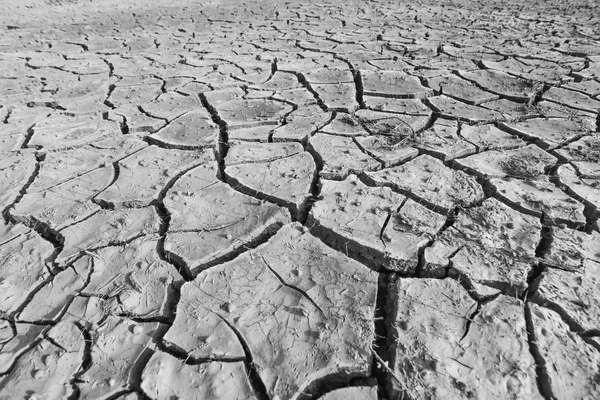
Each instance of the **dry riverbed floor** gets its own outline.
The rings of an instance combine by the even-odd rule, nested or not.
[[[360,400],[439,399],[599,399],[600,390],[600,6],[595,0],[467,1],[325,1],[9,0],[0,1],[0,394],[0,399],[153,399]]]

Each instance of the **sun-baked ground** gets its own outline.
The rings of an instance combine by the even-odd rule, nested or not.
[[[260,400],[315,399],[600,399],[600,117],[600,8],[595,0],[585,1],[404,1],[253,1],[24,0],[0,2],[0,393],[0,399],[256,399]]]

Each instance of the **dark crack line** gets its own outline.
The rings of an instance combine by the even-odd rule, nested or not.
[[[372,345],[372,352],[378,354],[381,359],[388,358],[385,361],[389,362],[388,354],[390,354],[390,347],[391,343],[388,343],[388,324],[390,317],[388,315],[387,304],[389,300],[389,285],[395,283],[398,277],[396,274],[383,271],[378,276],[378,287],[375,305],[374,316],[374,337]],[[375,356],[371,368],[371,375],[377,379],[379,395],[383,397],[385,390],[387,377],[386,372],[378,362]]]
[[[397,213],[401,212],[400,211],[404,206],[408,200],[406,196],[402,201],[400,205],[393,211],[388,212],[388,214],[381,227],[379,234],[379,238],[382,243],[384,248],[388,247],[387,246],[384,239],[385,231],[390,221],[393,214]]]
[[[11,108],[7,108],[6,114],[3,119],[2,122],[4,124],[8,124],[12,113],[13,113],[13,109]]]
[[[556,152],[556,150],[559,150],[585,137],[588,137],[594,134],[591,130],[589,133],[581,133],[576,135],[569,139],[565,140],[555,147],[554,148],[545,150],[555,155],[558,159],[563,158],[558,154]]]
[[[86,44],[75,42],[71,42],[67,41],[66,44],[70,44],[81,47],[83,50],[87,52],[90,51],[88,46]]]
[[[121,115],[122,120],[120,121],[119,122],[119,126],[122,134],[125,135],[129,134],[130,132],[129,126],[128,123],[127,118],[125,115]]]
[[[202,165],[202,163],[196,164],[180,172],[167,183],[159,193],[157,199],[152,202],[161,221],[159,231],[159,239],[157,243],[157,251],[159,258],[174,266],[185,281],[190,281],[194,279],[192,271],[183,258],[165,249],[166,236],[168,235],[171,219],[171,214],[164,204],[164,200],[168,192],[180,178],[190,171]]]
[[[458,138],[462,139],[463,140],[471,145],[476,149],[476,153],[480,153],[483,152],[494,149],[483,147],[472,141],[464,137],[463,132],[463,126],[464,122],[460,121],[458,121],[457,131],[456,133]],[[466,154],[462,157],[467,157],[473,155],[471,154]],[[457,158],[453,158],[453,160],[463,158],[461,157],[455,157]],[[498,124],[494,124],[495,127]]]
[[[213,122],[219,127],[219,144],[217,150],[217,160],[219,167],[220,176],[224,178],[224,161],[227,155],[229,148],[229,141],[228,124],[220,116],[216,108],[211,105],[204,93],[198,93],[202,105],[209,113]]]
[[[355,99],[358,104],[360,109],[365,109],[367,108],[364,101],[364,85],[362,75],[360,70],[356,68],[350,61],[338,55],[334,55],[334,58],[339,60],[343,62],[347,65],[353,76],[354,82],[355,83],[356,97]]]
[[[164,343],[157,346],[161,351],[170,355],[178,359],[187,365],[200,365],[206,363],[214,362],[227,363],[231,363],[242,362],[246,360],[246,357],[194,357],[189,354],[184,350],[171,343]]]
[[[94,340],[90,331],[88,327],[84,326],[81,322],[75,321],[74,323],[77,327],[81,333],[84,339],[84,346],[83,357],[80,368],[73,377],[69,380],[69,384],[71,385],[75,392],[70,396],[68,400],[74,399],[79,399],[81,394],[81,390],[77,384],[84,382],[79,378],[93,366],[92,348],[94,345]]]
[[[110,98],[113,92],[116,88],[116,84],[113,83],[109,85],[105,100],[102,103],[111,109],[115,109],[117,108],[115,104],[110,101]]]
[[[170,121],[167,118],[155,116],[145,110],[144,110],[143,106],[139,105],[138,104],[137,109],[140,113],[149,118],[160,120],[164,121],[166,125],[157,131],[157,132],[163,129],[170,123],[174,120],[178,118],[182,115],[187,113],[188,112],[183,112],[183,113],[177,116]]]
[[[318,304],[303,290],[299,288],[289,284],[278,274],[266,260],[263,255],[259,251],[259,255],[266,266],[275,276],[283,286],[292,290],[298,293],[309,301],[326,319],[327,316]]]
[[[162,201],[154,205],[155,208],[160,220],[159,237],[157,244],[157,253],[160,259],[168,263],[174,267],[184,280],[188,282],[194,279],[193,275],[189,267],[182,257],[170,252],[165,249],[166,236],[169,231],[171,217],[170,213]]]
[[[432,247],[435,243],[436,239],[442,236],[445,231],[452,227],[455,223],[457,219],[459,211],[459,209],[457,206],[446,218],[446,220],[438,232],[424,245],[418,249],[417,262],[415,273],[417,277],[423,277],[425,269],[427,262],[425,257],[425,253],[428,248]],[[461,250],[465,246],[461,246],[456,250],[449,256],[449,260]],[[444,276],[448,276],[449,270],[450,265],[447,266]]]
[[[367,251],[358,244],[351,238],[343,236],[334,230],[320,224],[318,220],[309,215],[306,225],[312,235],[318,238],[328,247],[362,264],[371,270],[376,272],[387,271],[385,265],[381,262],[379,252]]]
[[[249,345],[239,330],[230,322],[219,314],[215,313],[216,316],[227,325],[237,338],[244,351],[245,357],[244,363],[250,384],[258,400],[269,400],[270,398],[265,384],[260,376],[259,369],[261,368],[255,362],[251,351]]]
[[[120,175],[120,166],[119,161],[115,161],[112,163],[113,171],[113,176],[110,182],[101,190],[96,193],[91,199],[92,202],[97,205],[104,209],[108,209],[111,210],[115,208],[114,203],[110,203],[101,199],[98,199],[98,195],[99,196],[116,183]]]
[[[548,371],[548,366],[537,345],[537,340],[535,333],[531,311],[528,303],[525,303],[525,318],[529,350],[534,360],[536,367],[536,379],[539,391],[546,400],[553,400],[557,398],[552,391],[551,380]]]
[[[33,137],[35,133],[34,128],[36,124],[34,122],[34,124],[27,128],[26,131],[25,138],[21,146],[22,149],[26,149],[29,148],[29,143]]]
[[[523,302],[530,298],[535,298],[539,286],[543,277],[543,273],[549,268],[542,262],[538,261],[538,262],[533,263],[527,277],[527,288],[520,297]]]
[[[23,185],[15,199],[11,204],[7,205],[2,211],[2,216],[6,224],[15,223],[19,222],[10,214],[10,210],[14,208],[15,205],[19,203],[26,194],[28,190],[37,178],[40,172],[42,164],[46,156],[43,154],[36,153],[36,164],[32,173],[27,182]]]
[[[307,80],[304,75],[300,72],[292,71],[288,71],[293,74],[297,77],[298,81],[306,90],[312,94],[317,104],[325,113],[330,111],[323,101],[320,97],[318,93],[311,85]]]
[[[469,334],[471,327],[475,317],[481,312],[482,307],[482,303],[478,301],[476,309],[473,312],[469,317],[465,317],[466,321],[465,328],[463,335],[461,337],[458,342],[462,342]]]
[[[549,252],[553,239],[553,229],[551,225],[546,222],[550,222],[548,217],[543,211],[540,219],[541,229],[540,236],[540,240],[537,245],[535,251],[535,257],[542,259]]]
[[[306,224],[309,215],[311,210],[315,203],[319,200],[320,196],[321,186],[322,188],[320,174],[323,169],[324,165],[322,161],[316,152],[311,146],[307,146],[306,149],[313,159],[316,167],[314,173],[313,179],[310,187],[310,191],[311,195],[306,201],[304,205],[304,212],[301,219],[298,220],[304,225]]]
[[[591,233],[594,229],[594,225],[600,215],[600,210],[594,204],[584,197],[583,197],[576,192],[567,185],[557,180],[557,187],[563,191],[567,195],[584,205],[583,213],[586,220],[585,226],[583,228],[584,232]]]
[[[41,237],[52,245],[54,249],[53,253],[48,258],[43,261],[47,264],[54,264],[54,262],[60,253],[62,251],[65,239],[60,232],[54,229],[44,222],[38,220],[32,216],[28,216],[21,219],[13,216],[9,214],[9,221],[14,224],[21,223],[38,233]]]
[[[146,400],[151,400],[142,389],[141,386],[143,378],[143,372],[154,352],[148,347],[146,347],[137,358],[129,373],[128,378],[129,388],[133,389],[135,392],[143,394],[140,397]],[[152,337],[152,341],[158,346],[158,342],[160,342],[170,327],[168,324],[160,324],[158,328]]]
[[[108,66],[109,70],[109,77],[113,77],[114,75],[114,65],[109,61],[105,58],[99,58]]]
[[[387,247],[386,242],[385,244],[384,236],[385,230],[389,223],[389,222],[391,219],[393,212],[388,212],[388,214],[385,219],[381,227],[379,234],[379,238],[384,248]],[[403,200],[406,201],[407,199]]]
[[[59,104],[55,101],[30,101],[26,103],[27,107],[31,108],[40,107],[45,107],[50,108],[54,110],[61,111],[67,111],[67,109]]]
[[[15,236],[9,238],[1,242],[0,243],[0,247],[1,247],[12,242],[17,240],[22,237],[26,235],[28,233],[24,232],[26,233],[21,233]]]

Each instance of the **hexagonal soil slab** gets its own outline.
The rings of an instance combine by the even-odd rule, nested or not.
[[[360,74],[362,78],[365,95],[398,98],[425,98],[433,95],[433,90],[423,86],[418,78],[399,71],[377,71],[361,70]]]
[[[356,99],[357,98],[356,87],[354,83],[338,83],[334,84],[312,84],[311,86],[328,111],[338,111],[350,113],[358,109],[359,105]]]
[[[191,111],[180,116],[158,132],[151,135],[148,138],[164,147],[172,148],[189,149],[216,148],[219,136],[220,128],[213,122],[209,113],[203,109]]]
[[[365,172],[364,174],[368,182],[377,186],[388,186],[401,193],[415,196],[421,201],[443,213],[447,213],[456,207],[468,207],[484,198],[483,189],[474,178],[461,171],[457,171],[447,167],[439,160],[427,155],[422,155],[402,165],[376,172]]]
[[[562,224],[567,224],[571,226],[583,226],[586,222],[586,218],[584,214],[584,205],[573,198],[560,189],[547,176],[543,175],[534,179],[527,179],[523,180],[505,177],[501,179],[490,179],[490,185],[494,191],[494,196],[509,205],[522,212],[539,217],[545,216],[547,222],[555,225]]]
[[[493,150],[503,150],[524,147],[528,144],[521,139],[502,130],[491,124],[485,125],[477,125],[473,126],[469,125],[463,125],[461,128],[460,136],[476,146],[478,152]]]
[[[443,95],[432,97],[427,100],[433,109],[435,111],[441,114],[444,118],[453,119],[464,121],[471,123],[492,122],[504,119],[503,115],[493,110],[465,103],[450,97]]]
[[[153,338],[160,325],[158,322],[135,322],[125,318],[111,316],[106,317],[100,326],[93,324],[89,329],[90,341],[90,365],[83,373],[78,376],[78,388],[82,396],[89,398],[108,398],[116,395],[124,390],[129,389],[134,382],[137,366],[147,357],[148,347],[152,346]]]
[[[377,284],[376,274],[357,262],[329,248],[305,231],[300,224],[294,223],[284,227],[266,243],[232,261],[204,271],[193,281],[183,286],[175,320],[164,339],[195,357],[243,357],[252,362],[271,397],[295,399],[317,379],[328,375],[344,382],[354,377],[369,375],[371,366],[371,344],[374,337],[373,316]],[[244,344],[246,355],[240,343]]]
[[[529,352],[523,306],[520,301],[503,295],[484,306],[476,314],[477,304],[456,281],[449,279],[402,279],[390,284],[387,307],[389,317],[388,328],[388,338],[391,344],[391,367],[396,375],[387,378],[393,397],[411,396],[409,398],[529,398],[542,399],[537,386],[535,361]]]
[[[201,364],[193,365],[187,364],[180,359],[166,353],[156,352],[151,357],[143,371],[141,386],[144,393],[151,398],[160,399],[170,399],[174,397],[184,399],[198,398],[216,400],[241,399],[255,400],[256,396],[253,392],[243,361],[231,362],[208,361]]]
[[[385,187],[374,188],[366,186],[355,177],[349,177],[344,182],[323,181],[319,199],[311,210],[307,224],[315,234],[342,252],[364,260],[370,267],[389,269],[406,273],[415,273],[419,252],[434,236],[441,228],[445,221],[444,217]]]
[[[293,110],[292,106],[285,103],[267,99],[255,99],[247,100],[241,99],[217,103],[215,107],[219,115],[229,126],[236,127],[245,127],[263,125],[278,125],[285,115]]]
[[[123,244],[140,237],[158,233],[160,225],[160,219],[154,208],[141,208],[137,209],[115,210],[102,210],[82,221],[61,230],[58,234],[63,240],[63,247],[61,252],[55,261],[62,265],[66,265],[80,254],[97,250],[105,247]]]
[[[21,189],[29,182],[36,168],[36,159],[34,153],[29,150],[25,152],[14,153],[12,152],[0,153],[0,205],[3,210],[10,205],[19,197]]]
[[[600,101],[592,98],[582,93],[558,87],[552,87],[542,95],[543,100],[548,100],[554,102],[585,111],[594,112],[600,112]]]
[[[578,174],[573,166],[566,164],[559,167],[558,172],[559,181],[566,187],[569,192],[581,201],[590,206],[595,210],[600,209],[600,178],[589,178]]]
[[[541,234],[541,224],[538,218],[521,214],[494,199],[486,199],[481,206],[460,212],[455,223],[442,233],[434,242],[432,246],[425,249],[425,261],[424,274],[432,276],[442,276],[449,273],[471,282],[477,294],[482,295],[496,293],[500,290],[516,293],[522,292],[527,286],[527,278]]]
[[[596,136],[587,136],[582,138],[556,150],[556,154],[572,164],[576,169],[580,176],[587,178],[600,178],[600,137]]]
[[[561,269],[549,268],[542,273],[536,286],[536,290],[532,298],[539,304],[561,313],[567,321],[579,331],[597,334],[600,330],[600,304],[597,292],[597,288],[600,283],[600,262],[588,261],[583,267],[569,271]]]
[[[385,169],[391,167],[401,164],[418,156],[419,152],[416,148],[405,145],[401,143],[395,144],[390,144],[390,138],[385,136],[369,136],[365,137],[359,137],[355,138],[355,142],[362,151],[379,161]]]
[[[0,241],[0,263],[2,267],[0,271],[0,312],[6,315],[16,311],[27,299],[30,294],[47,279],[51,276],[44,262],[51,257],[54,250],[53,246],[33,231],[21,225],[14,227],[8,227],[1,220],[0,227],[1,234]]]
[[[84,362],[85,337],[74,323],[61,322],[48,330],[43,339],[31,350],[19,359],[12,370],[0,380],[0,392],[14,398],[25,398],[35,396],[45,396],[49,394],[60,397],[69,397],[76,392],[72,382]]]
[[[249,196],[236,191],[228,185],[217,179],[218,167],[214,162],[191,170],[181,177],[167,193],[164,203],[171,216],[169,227],[165,240],[164,247],[168,258],[176,262],[190,274],[194,276],[204,269],[216,264],[226,258],[231,258],[253,243],[272,234],[284,224],[290,222],[290,216],[287,210],[278,206]],[[251,144],[233,147],[239,151],[230,153],[231,159],[243,164],[244,160],[255,155]]]
[[[536,179],[540,178],[552,167],[558,162],[557,158],[534,145],[530,145],[523,148],[519,148],[510,150],[492,150],[453,161],[455,165],[479,176],[483,178],[501,178],[508,177],[520,179]]]
[[[466,103],[474,105],[478,105],[482,103],[498,99],[498,95],[482,90],[472,83],[453,75],[445,75],[445,76],[427,79],[427,85],[436,91],[436,93],[456,98]]]
[[[121,134],[121,130],[119,124],[115,122],[101,119],[100,116],[87,115],[81,116],[73,116],[69,114],[55,114],[50,117],[36,124],[33,128],[33,135],[27,146],[32,147],[50,149],[70,148],[87,144],[97,140],[104,136],[116,136]]]
[[[322,168],[319,173],[322,178],[340,180],[344,179],[350,174],[359,174],[365,171],[374,171],[381,168],[380,162],[362,151],[352,138],[320,133],[310,138],[308,144],[308,149],[313,153],[320,164],[322,164]]]
[[[248,162],[243,164],[228,165],[228,159],[226,158],[225,176],[229,184],[236,189],[246,193],[288,208],[301,220],[306,211],[306,203],[311,195],[310,191],[316,172],[316,165],[311,155],[306,152],[302,152],[286,157],[280,157],[274,160],[263,161],[270,158],[271,148],[276,148],[278,144],[261,143],[262,151],[253,153],[254,159],[248,158]]]
[[[459,71],[460,75],[464,78],[475,83],[479,86],[491,92],[504,96],[509,99],[521,102],[527,102],[533,99],[538,91],[542,89],[542,84],[534,81],[520,78],[516,78],[512,76],[502,72],[490,70],[476,70],[478,71],[465,72]]]
[[[335,135],[346,136],[365,136],[369,134],[363,127],[358,119],[351,115],[346,113],[338,112],[330,123],[320,129],[321,132]]]
[[[273,142],[284,141],[291,141],[304,142],[320,128],[329,122],[331,118],[330,113],[325,113],[316,105],[305,105],[294,111],[286,117],[285,125],[278,127],[273,131],[272,138]],[[236,131],[232,131],[229,136],[230,140],[235,137],[231,135]]]
[[[552,397],[562,399],[584,399],[600,397],[600,388],[597,381],[597,377],[600,372],[600,352],[570,330],[567,324],[563,322],[557,313],[531,303],[530,319],[533,327],[532,334],[532,341],[543,360],[543,368],[549,379],[549,391]]]
[[[458,129],[459,125],[457,121],[442,119],[437,119],[432,127],[422,132],[417,140],[415,141],[414,146],[432,155],[445,161],[475,153],[478,150],[474,144],[464,139],[458,135]]]
[[[596,232],[587,233],[576,230],[555,227],[552,232],[552,239],[548,248],[544,256],[544,262],[548,265],[558,268],[570,271],[583,271],[591,265],[595,263],[600,263],[600,234]]]
[[[575,120],[552,118],[543,118],[545,119],[536,118],[521,122],[513,123],[501,123],[500,126],[513,133],[531,140],[535,140],[538,145],[544,149],[551,150],[573,140],[579,136],[583,135],[595,130],[595,126],[588,126]]]
[[[214,160],[213,152],[209,150],[201,152],[185,151],[174,149],[163,149],[155,146],[151,146],[135,154],[120,161],[118,165],[119,171],[117,178],[113,184],[95,198],[106,207],[118,208],[127,207],[139,207],[146,206],[157,200],[168,183],[187,170],[202,163]]]

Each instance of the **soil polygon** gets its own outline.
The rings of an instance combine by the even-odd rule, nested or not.
[[[324,2],[133,0],[1,0],[0,32],[0,399],[206,400],[521,399],[599,399],[600,301],[597,291],[600,260],[600,3],[592,1],[444,0],[436,2]]]

